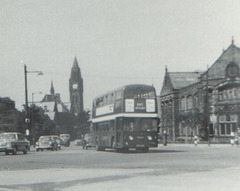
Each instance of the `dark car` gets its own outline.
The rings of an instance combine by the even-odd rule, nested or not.
[[[5,152],[6,156],[7,155],[10,153],[14,154],[15,155],[18,151],[22,151],[24,155],[28,153],[26,152],[30,150],[30,144],[28,140],[26,140],[23,134],[16,132],[7,132],[5,133],[1,133],[0,136],[0,152]]]
[[[54,135],[47,135],[43,136],[40,136],[40,137],[37,143],[36,144],[36,151],[42,150],[40,151],[47,150],[56,150],[60,149],[61,145],[60,147],[60,138],[58,136]]]
[[[62,146],[69,147],[70,145],[70,134],[60,134],[61,144]]]
[[[52,137],[57,143],[57,149],[59,149],[60,151],[61,147],[62,141],[59,136],[55,135],[52,135]]]

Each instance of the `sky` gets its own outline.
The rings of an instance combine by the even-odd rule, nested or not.
[[[205,70],[212,65],[227,47],[231,44],[232,35],[236,46],[240,46],[240,0],[203,0],[199,1],[193,0],[87,0],[43,0],[39,1],[25,0],[0,0],[0,82],[0,97],[9,97],[16,103],[16,107],[20,110],[25,102],[24,75],[24,63],[27,67],[28,97],[29,101],[39,101],[45,94],[49,94],[52,80],[56,93],[60,93],[63,102],[69,102],[69,79],[74,59],[76,55],[84,83],[84,109],[91,109],[92,101],[98,95],[124,85],[133,83],[154,85],[159,96],[166,66],[169,72]],[[40,76],[30,71],[41,71],[45,74]]]

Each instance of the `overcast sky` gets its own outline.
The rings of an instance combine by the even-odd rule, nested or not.
[[[53,80],[55,92],[60,93],[63,102],[69,102],[69,78],[75,55],[79,64],[84,82],[84,109],[91,108],[91,103],[94,97],[105,92],[130,83],[141,83],[154,85],[159,96],[161,88],[166,64],[169,71],[185,71],[206,70],[207,65],[211,66],[222,53],[222,49],[229,47],[233,35],[236,45],[240,47],[240,0],[234,0],[200,0],[101,0],[43,0],[39,1],[25,0],[0,0],[0,62],[1,66],[0,75],[0,97],[9,97],[16,102],[16,107],[20,109],[25,102],[24,81],[24,63],[29,71],[43,71],[44,76],[38,76],[33,73],[28,73],[29,102],[32,98],[32,93],[39,92],[50,93],[51,80]],[[39,101],[40,97],[36,93],[34,100]]]

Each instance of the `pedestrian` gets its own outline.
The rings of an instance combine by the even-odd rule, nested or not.
[[[235,142],[236,146],[239,146],[239,128],[238,128],[236,133],[235,134]]]
[[[196,147],[198,143],[198,136],[196,134],[194,137],[194,143]]]
[[[87,149],[87,141],[85,140],[85,136],[82,141],[83,149]]]
[[[231,146],[234,146],[234,138],[231,138],[230,141]]]
[[[234,138],[235,138],[234,132],[231,132],[231,136],[230,141],[231,146],[234,146],[234,142],[235,142]]]

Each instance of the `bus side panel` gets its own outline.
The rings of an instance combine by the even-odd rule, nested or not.
[[[123,147],[123,135],[122,128],[123,122],[122,120],[124,119],[120,118],[117,118],[116,121],[116,147],[121,148]]]
[[[99,146],[100,146],[107,148],[111,148],[112,146],[112,138],[114,137],[114,133],[112,132],[101,132],[103,133],[99,134],[98,140],[99,138]]]
[[[115,128],[115,124],[114,121],[107,121],[109,122],[105,122],[100,125],[101,124],[95,124],[94,133],[94,139],[95,145],[97,141],[99,143],[97,144],[101,147],[109,148],[112,147],[112,142],[113,140],[116,136]]]

